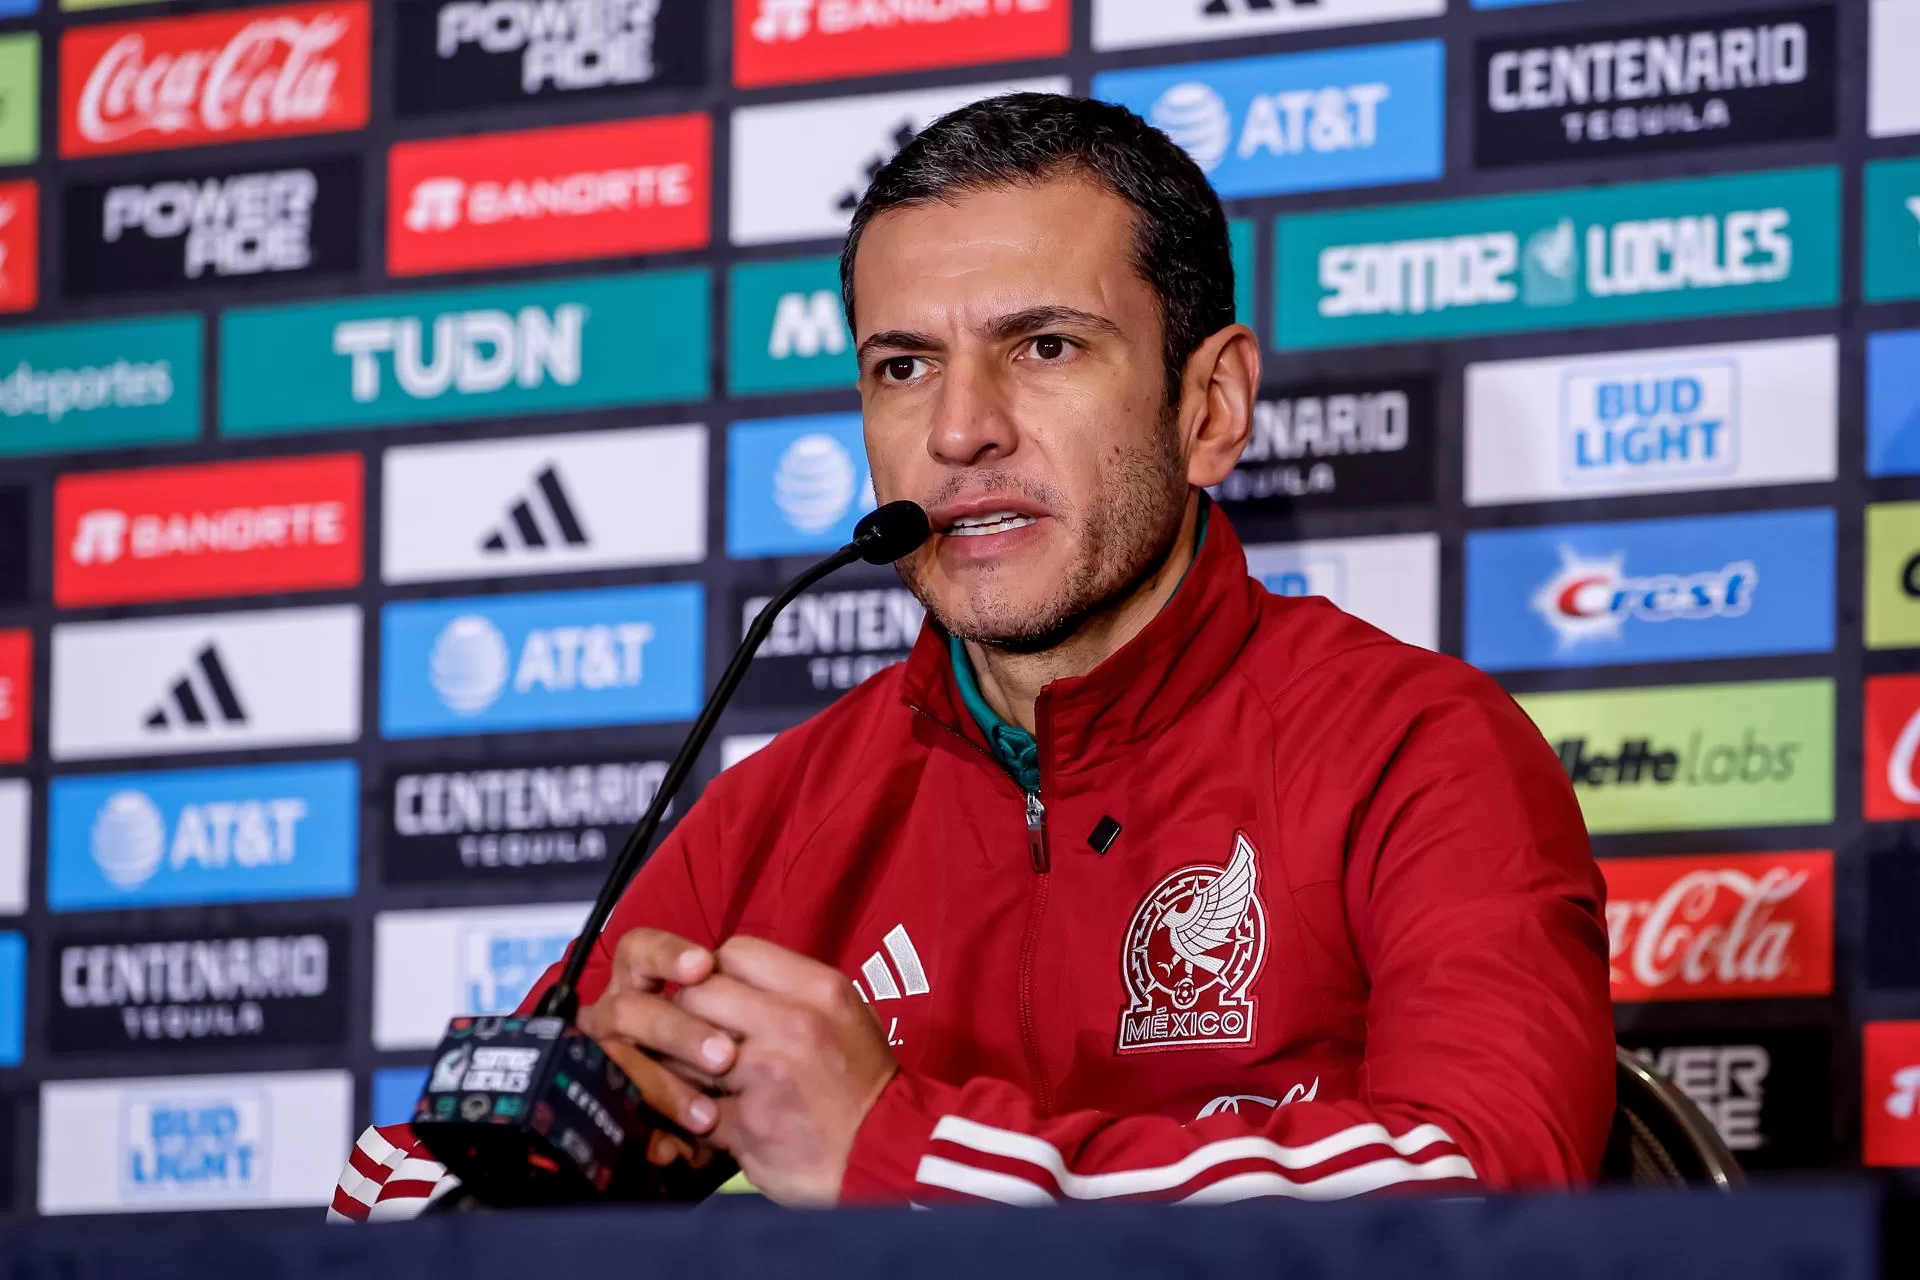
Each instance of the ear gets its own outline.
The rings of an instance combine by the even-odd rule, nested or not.
[[[1253,411],[1258,392],[1261,364],[1258,339],[1246,325],[1233,324],[1206,338],[1189,358],[1183,374],[1179,419],[1187,464],[1187,483],[1199,488],[1221,483],[1231,472],[1250,439]]]

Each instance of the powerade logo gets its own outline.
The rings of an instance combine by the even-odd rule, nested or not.
[[[135,1095],[125,1100],[122,1121],[124,1138],[121,1189],[129,1203],[157,1199],[216,1199],[228,1201],[264,1198],[268,1191],[269,1103],[263,1090],[237,1088],[219,1095],[168,1097],[163,1093]]]
[[[560,962],[578,930],[502,922],[461,929],[458,944],[461,965],[459,1014],[483,1016],[511,1014],[550,965]]]
[[[1105,73],[1093,78],[1094,96],[1125,105],[1148,119],[1192,155],[1223,197],[1232,198],[1439,178],[1444,173],[1444,53],[1441,41],[1425,41]]]
[[[1870,334],[1867,341],[1867,468],[1870,475],[1920,474],[1920,329]]]
[[[734,423],[728,432],[727,554],[737,557],[789,555],[831,551],[850,541],[856,520],[876,505],[871,474],[865,459],[861,417],[857,414],[836,414]]]
[[[1822,167],[1281,217],[1276,224],[1276,329],[1279,349],[1299,349],[1832,305],[1838,297],[1838,170]]]
[[[835,255],[735,266],[730,275],[728,386],[735,395],[831,388],[851,388],[857,379],[857,364],[841,298]]]
[[[0,456],[151,443],[188,441],[198,437],[200,414],[201,324],[197,315],[14,329],[0,336]]]
[[[221,425],[227,435],[254,435],[702,399],[708,391],[708,274],[703,268],[427,293],[395,294],[229,311],[222,316]],[[284,394],[290,384],[303,389],[298,397]]]
[[[1827,651],[1833,647],[1835,520],[1831,509],[1475,532],[1468,535],[1466,553],[1465,657],[1487,671]]]
[[[57,778],[50,784],[47,900],[53,911],[344,896],[352,895],[358,881],[359,771],[351,761],[171,772]]]
[[[382,623],[382,731],[389,739],[687,719],[698,709],[703,682],[704,590],[698,583],[683,583],[633,588],[400,603],[385,607]]]

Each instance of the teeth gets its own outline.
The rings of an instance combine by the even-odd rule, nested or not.
[[[1009,512],[1002,512],[980,517],[972,517],[956,520],[947,531],[951,536],[965,537],[989,535],[1021,528],[1036,522],[1036,518]]]

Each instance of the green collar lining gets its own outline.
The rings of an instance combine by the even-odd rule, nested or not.
[[[1040,773],[1037,743],[1027,731],[1002,719],[989,705],[981,692],[963,641],[957,637],[949,636],[949,652],[955,680],[964,705],[982,731],[997,761],[1026,793],[1037,795],[1040,789]],[[1211,501],[1203,494],[1198,517],[1195,552],[1168,602],[1176,596],[1197,562],[1207,529]]]

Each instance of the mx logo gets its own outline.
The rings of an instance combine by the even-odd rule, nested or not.
[[[144,723],[149,730],[158,731],[187,726],[204,727],[212,723],[209,707],[225,725],[246,725],[247,717],[215,647],[209,643],[198,652],[192,665],[176,679],[168,692],[148,715]]]
[[[856,185],[848,187],[835,202],[835,207],[842,212],[850,214],[856,209],[867,188],[879,171],[915,137],[918,131],[911,119],[901,119],[890,135],[890,146],[873,155],[864,167],[863,180]]]
[[[481,543],[481,551],[495,555],[507,554],[516,544],[524,550],[544,550],[558,542],[573,547],[587,547],[590,540],[552,464],[548,464],[534,476],[533,489],[520,497],[509,507],[505,522],[488,533]],[[544,526],[536,508],[544,515]]]

